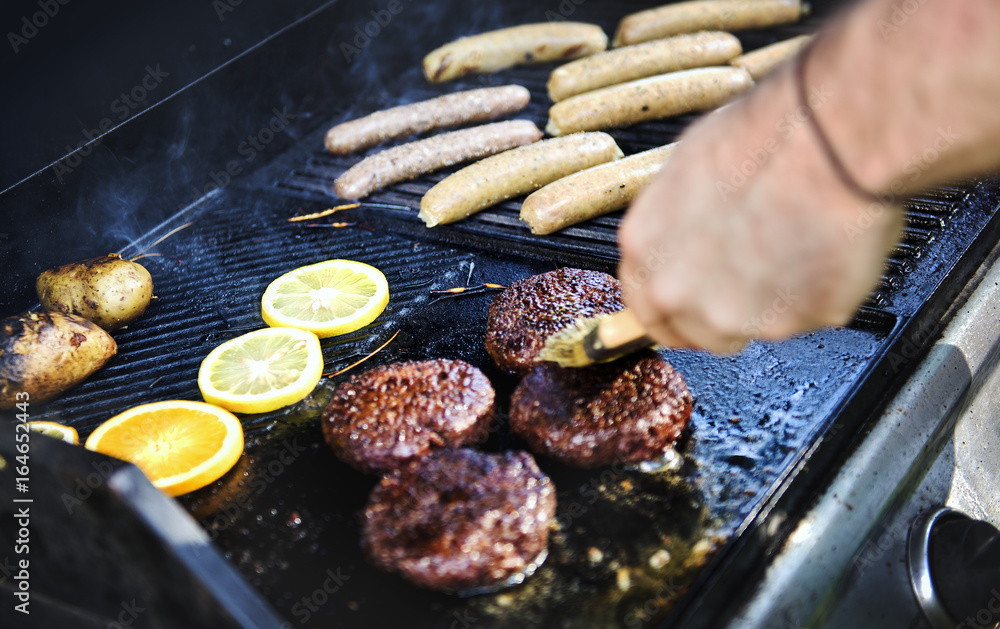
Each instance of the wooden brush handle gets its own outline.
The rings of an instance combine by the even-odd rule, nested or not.
[[[603,349],[610,351],[642,341],[648,341],[644,328],[630,310],[626,309],[617,312],[602,320],[598,328],[598,338]]]

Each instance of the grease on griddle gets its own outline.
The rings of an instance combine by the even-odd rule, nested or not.
[[[556,528],[550,536],[548,561],[529,579],[517,588],[492,596],[473,599],[457,613],[475,617],[480,627],[543,626],[553,618],[586,619],[587,628],[653,627],[667,616],[725,539],[716,530],[717,523],[711,519],[699,490],[686,480],[692,470],[689,462],[684,474],[673,472],[641,473],[622,463],[587,473],[558,466],[544,466],[559,489],[557,497]]]

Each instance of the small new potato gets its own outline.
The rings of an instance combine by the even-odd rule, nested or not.
[[[117,351],[116,342],[107,332],[91,322],[79,316],[57,312],[31,312],[0,320],[0,409],[14,409],[17,402],[28,401],[33,404],[44,402],[77,385],[103,366]]]
[[[122,258],[117,253],[65,265],[44,271],[36,280],[36,291],[43,307],[48,310],[78,315],[95,323],[105,330],[110,331],[123,327],[143,314],[153,296],[153,283],[149,273],[142,265]]]

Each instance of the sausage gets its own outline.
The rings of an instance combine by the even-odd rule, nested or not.
[[[391,184],[408,179],[451,165],[484,157],[518,146],[534,142],[542,138],[542,133],[532,121],[515,120],[489,124],[445,133],[428,138],[390,148],[372,155],[351,167],[337,178],[334,185],[335,192],[339,197],[350,200],[358,199]]]
[[[534,234],[548,234],[586,220],[625,208],[635,196],[659,171],[664,161],[678,144],[674,143],[638,153],[620,160],[588,168],[557,180],[530,194],[523,202],[520,211],[520,218],[526,222]]]
[[[614,39],[614,46],[625,46],[679,34],[710,30],[736,31],[796,22],[809,9],[798,0],[694,0],[666,5],[627,15],[620,21]]]
[[[117,346],[110,334],[92,322],[77,315],[43,311],[14,316],[0,320],[0,409],[13,409],[18,402],[42,403],[77,385],[99,369],[117,353]]]
[[[730,65],[746,69],[754,80],[759,80],[784,62],[792,58],[813,39],[814,35],[802,35],[778,42],[747,53],[730,60]]]
[[[522,110],[530,102],[530,92],[518,84],[469,90],[448,94],[427,100],[382,110],[363,117],[336,125],[327,132],[324,143],[327,150],[334,154],[346,154],[373,146],[388,140],[443,128],[496,119]]]
[[[607,48],[607,36],[598,25],[575,22],[546,22],[509,27],[459,39],[444,45],[426,55],[423,61],[423,70],[428,82],[443,82],[471,74],[493,72],[521,64],[535,63],[573,59],[603,51]]]
[[[447,177],[431,188],[422,198],[419,216],[429,228],[439,224],[454,222],[507,199],[527,193],[569,174],[592,166],[621,158],[623,154],[611,136],[600,132],[591,132],[550,139],[507,151],[472,164]]]
[[[581,131],[588,131],[628,125],[690,112],[707,110],[721,105],[752,86],[753,82],[749,74],[741,68],[725,67],[713,67],[687,70],[645,78],[580,94],[554,104],[550,109],[546,131],[554,136]]]
[[[557,102],[571,96],[596,89],[645,77],[697,67],[724,64],[742,52],[740,41],[733,34],[722,32],[704,32],[693,34],[687,34],[601,53],[573,61],[553,70],[546,85],[552,102]]]

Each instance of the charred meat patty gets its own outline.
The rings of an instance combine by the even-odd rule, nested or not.
[[[382,472],[396,469],[411,459],[423,456],[438,448],[459,446],[485,439],[494,410],[495,393],[488,379],[478,368],[459,360],[436,359],[385,365],[352,377],[337,387],[323,415],[322,425],[325,439],[341,460],[364,472]]]
[[[549,336],[569,326],[580,318],[615,312],[624,309],[620,281],[605,273],[580,269],[564,268],[516,281],[496,297],[489,310],[485,340],[487,350],[500,367],[509,372],[523,375],[539,362],[537,356]]]
[[[509,451],[499,454],[489,454],[466,448],[439,450],[385,476],[374,489],[364,512],[362,546],[373,562],[384,570],[397,573],[416,585],[437,590],[458,591],[496,586],[533,567],[533,563],[547,548],[549,527],[555,513],[556,495],[553,483],[540,471],[530,453]]]
[[[510,413],[512,430],[526,441],[534,452],[546,455],[566,464],[581,467],[599,467],[617,462],[633,463],[660,458],[677,439],[689,420],[693,399],[681,375],[655,351],[649,350],[610,363],[578,368],[564,368],[552,363],[541,363],[521,381],[512,396]]]

